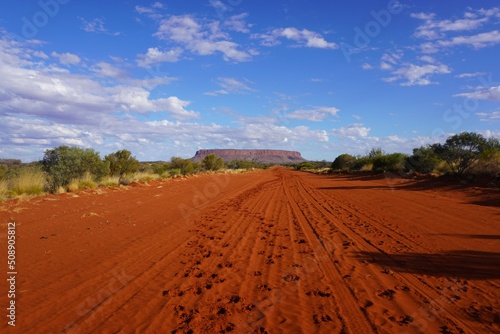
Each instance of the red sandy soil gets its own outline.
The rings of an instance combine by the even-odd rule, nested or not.
[[[0,308],[7,314],[7,221],[15,221],[17,237],[16,328],[8,327],[6,314],[1,316],[0,332],[8,333],[384,333],[500,333],[500,211],[498,190],[471,187],[457,190],[435,184],[380,177],[308,174],[280,168],[234,175],[209,175],[33,198],[0,204],[2,275],[0,291]]]

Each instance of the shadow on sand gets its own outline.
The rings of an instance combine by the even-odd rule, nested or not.
[[[357,173],[355,174],[334,174],[323,177],[331,181],[338,178],[348,181],[386,181],[386,184],[382,183],[378,185],[360,186],[361,185],[345,186],[335,186],[321,187],[316,189],[323,190],[361,190],[365,189],[394,190],[400,189],[405,190],[419,191],[432,189],[450,191],[458,191],[473,188],[479,191],[481,194],[474,195],[468,203],[483,206],[500,207],[500,190],[497,179],[491,178],[483,178],[472,180],[464,179],[454,175],[447,175],[438,177],[426,176],[404,179],[392,173],[378,174]]]
[[[357,259],[375,263],[382,266],[386,266],[393,270],[398,272],[441,277],[450,277],[466,279],[500,279],[500,253],[463,250],[458,250],[432,254],[414,253],[386,254],[375,252],[360,252],[355,255]]]

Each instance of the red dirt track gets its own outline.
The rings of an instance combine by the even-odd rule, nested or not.
[[[278,168],[235,175],[221,174],[135,184],[124,187],[107,188],[0,203],[1,272],[3,277],[0,284],[1,333],[378,333],[500,333],[500,212],[498,191],[491,190],[487,198],[481,188],[452,191],[444,187],[423,189],[414,181],[356,176],[315,175]],[[7,224],[15,220],[17,237],[16,328],[7,325]]]

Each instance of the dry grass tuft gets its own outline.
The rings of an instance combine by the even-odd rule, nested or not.
[[[98,184],[94,181],[94,177],[90,173],[86,172],[83,177],[79,180],[78,184],[78,188],[81,189],[93,189],[97,188]]]
[[[7,196],[8,189],[8,185],[6,181],[0,181],[0,202],[4,201]]]
[[[118,186],[120,183],[119,177],[117,176],[109,176],[107,177],[102,179],[99,183],[101,185],[108,186],[106,187],[111,187]]]
[[[44,193],[46,185],[46,178],[45,173],[39,170],[35,169],[22,169],[18,175],[9,180],[9,185],[10,191],[13,195],[18,196],[22,194],[31,195],[39,195]]]
[[[160,177],[158,174],[145,172],[138,172],[140,173],[136,173],[133,177],[135,181],[140,181],[142,182],[156,180],[160,178]]]

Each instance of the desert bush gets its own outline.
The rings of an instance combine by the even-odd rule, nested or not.
[[[353,156],[348,154],[341,154],[334,160],[331,166],[332,171],[333,170],[340,171],[347,171],[351,170],[354,166],[356,162],[356,157]]]
[[[383,149],[381,148],[372,148],[367,154],[366,156],[371,160],[372,160],[378,157],[386,155]]]
[[[480,156],[478,160],[471,166],[467,173],[478,175],[492,176],[496,176],[500,175],[500,150],[488,149],[483,152]]]
[[[425,147],[421,146],[423,147],[413,149],[413,155],[406,159],[406,168],[420,173],[427,174],[432,172],[439,164],[442,160],[440,158],[432,148],[433,147]]]
[[[238,160],[233,160],[229,162],[226,164],[227,168],[232,169],[244,169],[261,168],[265,168],[266,166],[255,161],[236,159]]]
[[[43,168],[49,176],[49,190],[54,191],[61,186],[66,187],[72,180],[82,178],[87,172],[92,174],[98,180],[109,173],[106,165],[100,158],[98,153],[92,149],[84,149],[76,147],[60,146],[60,147],[46,151],[42,163]]]
[[[201,163],[201,167],[205,170],[210,171],[216,171],[221,169],[225,167],[223,159],[219,157],[215,154],[208,154],[208,155],[204,157]]]
[[[136,173],[139,169],[139,163],[136,158],[132,156],[131,152],[127,150],[120,150],[116,152],[106,155],[104,161],[108,163],[109,167],[110,175],[122,177],[126,174]]]
[[[367,156],[363,156],[365,157],[357,157],[357,158],[354,164],[351,168],[351,170],[356,171],[371,171],[373,166],[372,159],[371,159]]]
[[[198,170],[200,165],[199,163],[195,165],[190,159],[185,159],[178,157],[173,157],[171,158],[170,167],[173,169],[179,169],[182,175],[186,175],[194,173],[197,168]]]
[[[162,175],[170,169],[170,163],[166,162],[161,162],[163,163],[155,163],[151,165],[151,168],[153,172],[159,175]]]
[[[461,175],[473,164],[478,160],[481,153],[489,148],[494,148],[498,141],[492,140],[488,141],[480,134],[469,132],[462,132],[462,133],[454,135],[448,138],[444,144],[433,144],[431,147],[439,157],[446,161],[452,172]]]
[[[314,167],[313,163],[308,161],[305,161],[300,163],[295,166],[295,169],[300,171],[303,170],[309,170],[314,169]]]
[[[399,153],[388,154],[378,155],[373,158],[373,166],[372,170],[376,173],[389,172],[397,172],[399,173],[405,171],[405,161],[407,157],[405,154]]]
[[[46,176],[44,172],[39,169],[35,168],[22,168],[16,176],[8,180],[8,184],[9,192],[14,195],[19,195],[23,194],[32,195],[38,195],[44,193],[46,185]]]

